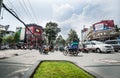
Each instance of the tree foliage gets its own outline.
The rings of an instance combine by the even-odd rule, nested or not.
[[[6,36],[8,37],[3,37],[2,42],[5,43],[10,43],[8,44],[14,43],[14,36]]]
[[[58,29],[58,24],[54,22],[48,22],[46,25],[45,29],[44,30],[45,33],[48,39],[48,44],[50,45],[51,43],[52,45],[57,36],[60,31],[61,31],[59,27]]]
[[[16,32],[14,36],[14,39],[15,43],[19,42],[20,40],[20,36],[19,32]]]
[[[60,34],[56,40],[56,44],[59,45],[63,45],[64,46],[65,45],[65,41],[61,35]]]
[[[17,31],[14,35],[6,36],[5,35],[2,39],[2,43],[6,43],[10,44],[19,42],[20,38],[20,36],[18,32]]]
[[[68,37],[66,41],[67,44],[72,42],[72,41],[76,40],[80,41],[79,40],[78,36],[75,30],[71,29],[68,35]]]

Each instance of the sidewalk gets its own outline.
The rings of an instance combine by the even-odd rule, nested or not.
[[[17,49],[19,50],[10,49],[8,50],[0,50],[0,59],[8,58],[11,57],[19,55],[26,53],[24,50],[21,50]],[[27,51],[27,50],[26,49],[26,51]]]

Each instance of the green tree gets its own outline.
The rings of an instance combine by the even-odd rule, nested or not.
[[[48,22],[46,25],[46,26],[44,30],[45,33],[48,39],[48,43],[49,45],[53,44],[53,43],[55,40],[59,32],[61,31],[59,27],[58,29],[58,24],[54,22]]]
[[[5,36],[2,38],[2,42],[5,43],[15,43],[19,42],[20,38],[19,32],[17,32],[13,35],[9,36]]]
[[[68,37],[66,41],[66,44],[70,43],[74,40],[78,40],[79,41],[78,35],[77,34],[75,30],[71,29],[68,35]]]
[[[58,45],[61,46],[59,45],[65,46],[65,41],[61,35],[60,34],[56,40],[56,45]]]
[[[3,37],[2,42],[5,43],[10,43],[8,44],[14,43],[14,36],[6,36],[8,37]]]
[[[16,32],[14,36],[14,42],[16,43],[20,41],[20,36],[19,32]]]
[[[119,29],[117,25],[115,25],[115,30],[117,33],[120,38],[120,27]]]

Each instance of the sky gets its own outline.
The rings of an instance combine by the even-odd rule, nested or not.
[[[118,0],[4,0],[3,3],[8,7],[14,11],[19,17],[21,19],[27,24],[34,23],[39,25],[43,27],[45,27],[46,23],[51,21],[57,23],[59,28],[61,28],[61,33],[60,31],[59,35],[62,35],[65,40],[68,36],[68,32],[69,34],[70,29],[74,29],[77,33],[79,38],[81,38],[81,31],[85,25],[86,28],[88,28],[94,24],[94,23],[99,22],[102,20],[114,20],[114,23],[120,27],[120,10],[119,5],[120,1]],[[0,19],[0,24],[5,25],[10,25],[9,30],[15,31],[16,27],[24,27],[22,23],[21,23],[9,13],[5,10],[3,8],[1,14]],[[23,10],[27,8],[29,9],[25,10]],[[28,12],[30,13],[27,13]]]

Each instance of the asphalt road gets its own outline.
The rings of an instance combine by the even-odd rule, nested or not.
[[[113,53],[106,54],[96,53],[82,53],[82,52],[77,56],[73,56],[67,55],[69,56],[64,56],[62,52],[57,51],[53,52],[49,52],[48,55],[41,54],[40,55],[38,50],[7,50],[3,51],[0,51],[0,53],[6,53],[3,55],[7,58],[1,58],[0,61],[0,78],[21,78],[27,70],[30,70],[28,69],[39,60],[66,60],[71,61],[75,63],[84,69],[93,74],[97,76],[97,78],[120,78],[120,53],[113,52]]]

